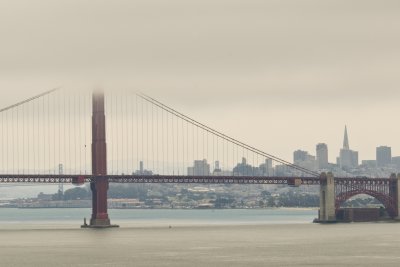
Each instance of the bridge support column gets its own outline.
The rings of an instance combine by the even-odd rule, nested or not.
[[[320,199],[319,222],[335,222],[336,220],[335,201],[335,186],[333,174],[331,173],[325,174],[325,173],[321,175],[320,194]]]
[[[92,129],[92,173],[95,180],[91,182],[92,200],[92,216],[90,221],[90,225],[85,225],[81,227],[101,228],[112,227],[118,227],[115,225],[111,225],[107,210],[107,193],[109,185],[108,178],[106,177],[107,173],[107,158],[106,141],[105,118],[104,95],[103,91],[98,91],[93,94],[93,106]]]

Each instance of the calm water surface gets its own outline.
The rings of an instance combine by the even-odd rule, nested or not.
[[[317,210],[276,209],[272,210],[109,210],[113,222],[122,225],[119,229],[96,230],[92,229],[78,229],[83,217],[88,217],[90,209],[40,209],[36,210],[0,209],[0,266],[174,266],[239,266],[400,266],[400,223],[374,223],[321,225],[310,223],[316,215]]]
[[[161,224],[169,223],[178,224],[249,224],[292,223],[311,223],[314,218],[317,217],[317,211],[312,209],[254,209],[204,210],[198,210],[146,209],[112,209],[108,211],[113,223],[125,225]],[[61,224],[73,226],[83,222],[83,218],[90,219],[91,209],[0,209],[0,224],[6,225],[33,224],[39,225],[43,223],[57,225]]]

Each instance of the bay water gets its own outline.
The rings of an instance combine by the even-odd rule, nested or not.
[[[186,210],[108,210],[113,224],[119,224],[121,228],[103,229],[79,229],[84,217],[90,218],[90,209],[0,209],[0,266],[24,267],[29,266],[55,266],[59,267],[74,266],[92,267],[103,266],[113,267],[126,266],[208,266],[229,267],[258,266],[400,266],[400,223],[376,223],[318,224],[310,223],[317,215],[317,210],[309,209]]]

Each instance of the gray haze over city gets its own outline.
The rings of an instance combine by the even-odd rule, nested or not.
[[[227,134],[287,160],[292,160],[294,150],[301,149],[315,155],[315,144],[322,142],[328,144],[330,162],[335,162],[343,143],[344,125],[348,125],[350,148],[359,151],[359,160],[374,159],[376,147],[382,145],[391,146],[393,155],[400,155],[400,131],[395,118],[400,110],[397,101],[399,96],[400,40],[398,34],[400,27],[400,3],[396,1],[262,1],[159,1],[98,1],[90,4],[86,1],[39,1],[18,0],[0,2],[0,33],[2,37],[0,53],[0,69],[1,107],[54,87],[90,89],[98,85],[110,90],[127,88],[142,91],[199,120]]]
[[[367,175],[386,178],[393,172],[400,172],[400,127],[398,123],[400,88],[400,1],[396,0],[141,0],[38,0],[1,0],[0,7],[0,109],[56,87],[72,90],[89,90],[100,87],[110,91],[125,90],[140,91],[213,128],[260,150],[317,172],[333,171],[336,178],[312,179],[320,184],[295,186],[302,181],[295,172],[276,173],[286,168],[261,158],[260,166],[240,157],[230,165],[231,169],[215,172],[218,158],[192,157],[184,170],[189,175],[200,173],[231,176],[235,171],[254,170],[262,175],[289,175],[286,185],[244,185],[198,187],[194,184],[141,184],[130,186],[112,184],[107,194],[105,179],[92,180],[93,196],[88,186],[4,184],[0,187],[0,266],[133,266],[201,266],[399,266],[399,224],[390,216],[399,206],[399,179],[365,179]],[[59,137],[66,127],[58,128],[59,139],[45,137],[38,119],[32,149],[14,149],[15,128],[14,114],[11,110],[1,133],[1,167],[19,171],[20,156],[14,159],[14,151],[27,153],[27,163],[32,158],[35,174],[47,158],[52,170],[61,163],[71,170],[71,138]],[[350,207],[352,217],[358,206],[368,216],[387,220],[379,223],[311,224],[315,217],[324,222],[336,222],[335,182],[340,175],[353,177],[348,185],[340,184],[342,198],[353,187],[360,190],[362,184],[376,187],[372,193],[363,188],[376,198],[360,197],[343,199],[341,208]],[[122,151],[138,155],[124,159],[140,166],[134,173],[146,174],[150,165],[144,158],[143,139],[141,152],[124,145]],[[107,146],[109,163],[118,163],[120,135],[114,133]],[[63,140],[64,157],[41,157],[57,140]],[[78,228],[90,217],[90,226],[111,226],[108,220],[108,206],[111,221],[122,228],[95,231]],[[85,138],[84,145],[74,142],[75,150],[91,158]],[[143,103],[141,137],[149,134],[143,130]],[[46,104],[37,104],[37,115]],[[89,159],[83,169],[91,169]],[[127,199],[132,206],[126,210]],[[98,148],[105,144],[97,140]]]

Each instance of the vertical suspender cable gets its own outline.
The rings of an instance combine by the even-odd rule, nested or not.
[[[211,167],[211,165],[209,161],[209,157],[210,159],[209,154],[209,134],[210,133],[206,132],[206,157],[208,161],[209,166]],[[210,172],[206,174],[209,175],[211,171],[209,167],[208,172]]]
[[[174,117],[172,114],[171,119],[171,125],[172,141],[172,167],[173,175],[175,175],[175,144],[174,140],[175,142],[174,129]]]
[[[189,165],[189,124],[190,123],[186,122],[186,143],[187,141],[186,148],[186,166],[188,169]],[[188,176],[188,173],[187,174]]]
[[[200,127],[196,126],[196,137],[197,149],[196,147],[197,153],[197,160],[199,160],[199,128]]]
[[[176,131],[175,120],[177,119],[172,113],[171,117],[172,121],[171,122],[172,142],[173,162],[173,175],[178,175],[177,160],[177,155],[176,146],[177,146],[176,139],[177,141],[176,136],[177,136]]]
[[[147,105],[145,106],[146,112],[146,130],[146,160],[144,164],[146,164],[143,166],[150,166],[149,161],[149,117],[148,106],[148,102],[144,103]]]
[[[213,166],[213,170],[217,169],[216,168],[215,163],[215,136],[213,133],[212,138],[212,156]]]
[[[152,143],[151,148],[152,146],[152,166],[153,164],[152,169],[153,173],[155,173],[154,162],[155,164],[154,155],[154,105],[151,105],[151,110],[152,124],[151,122],[152,128],[151,126]]]
[[[3,117],[3,113],[0,114],[1,116],[1,146],[0,144],[1,152],[1,166],[0,173],[3,174],[4,174],[4,141],[3,139],[4,135],[3,130],[4,124]]]
[[[115,161],[116,159],[116,171],[118,175],[119,173],[119,143],[118,126],[118,103],[117,94],[115,94],[115,117],[114,115],[115,121],[115,138],[114,142],[116,143],[116,156]]]
[[[180,118],[176,117],[176,133],[177,131],[176,138],[176,157],[177,174],[180,175],[180,165],[179,158],[180,160],[179,153],[179,119]]]
[[[19,163],[20,157],[20,148],[19,131],[19,107],[14,108],[16,109],[16,145],[15,143],[17,153],[16,162],[16,170],[18,175],[20,172],[20,167]]]
[[[3,174],[5,173],[4,162],[4,113],[1,113],[1,160],[1,173]]]
[[[45,174],[46,166],[46,138],[45,121],[45,100],[43,96],[42,101],[42,111],[41,118],[42,124],[41,124],[43,139],[43,157],[42,159],[43,163],[43,167],[42,174]]]
[[[71,171],[71,173],[75,173],[72,171],[71,154],[72,154],[71,147],[72,147],[71,144],[71,97],[68,97],[68,117],[69,125],[68,129],[69,133],[68,132],[69,139],[68,137],[69,141],[68,143],[69,151],[68,164]]]
[[[40,162],[41,158],[40,153],[40,104],[38,99],[37,104],[37,135],[37,143],[35,147],[36,148],[38,153],[37,156],[37,169],[39,175],[40,173],[40,169],[41,167]]]
[[[195,127],[192,123],[192,149],[193,161],[193,165],[196,157],[195,150]]]
[[[161,109],[161,134],[162,142],[161,140],[162,148],[162,174],[165,175],[165,145],[163,144],[167,143],[165,141],[164,124],[164,111],[165,110]]]
[[[62,164],[61,153],[61,95],[60,93],[56,93],[58,94],[57,105],[58,103],[58,146],[59,150],[58,162],[60,164]]]
[[[11,145],[12,151],[12,173],[15,174],[15,148],[14,150],[15,145],[15,141],[14,124],[14,109],[12,109],[11,112],[11,122],[12,128],[11,126],[12,142],[12,147]]]
[[[81,98],[79,94],[77,94],[78,100],[78,116],[77,118],[79,126],[79,133],[78,137],[79,143],[78,149],[79,159],[79,174],[82,174],[82,137],[82,122],[81,105]]]
[[[51,128],[50,117],[50,103],[51,103],[50,99],[50,95],[47,95],[47,102],[48,100],[47,106],[47,110],[48,128],[48,137],[49,135],[48,144],[48,161],[49,165],[48,166],[48,171],[50,175],[51,173],[51,160],[52,156],[51,149],[51,134],[52,132],[50,128]],[[53,149],[55,149],[55,146],[53,146]],[[53,134],[53,139],[55,138]],[[53,125],[52,125],[53,127],[55,126]],[[55,165],[54,168],[55,170]],[[54,142],[53,143],[54,145]]]
[[[139,124],[138,107],[138,97],[136,94],[136,107],[135,105],[136,113],[135,112],[136,120],[136,150],[137,166],[137,170],[139,170]]]
[[[115,162],[114,156],[114,152],[115,148],[114,143],[114,135],[115,127],[113,123],[114,121],[113,114],[114,116],[113,103],[113,96],[111,92],[110,91],[109,100],[110,98],[109,102],[110,108],[109,107],[110,113],[110,123],[111,127],[110,134],[111,155],[110,160],[111,158],[111,174],[114,174],[114,160]]]
[[[63,131],[63,135],[64,153],[64,170],[66,170],[67,162],[67,146],[66,129],[67,120],[66,109],[66,102],[65,91],[62,96],[63,98],[64,106],[63,104],[64,110],[64,116]]]
[[[182,125],[182,175],[185,175],[185,128],[184,123],[186,123],[182,120],[181,119]]]
[[[133,139],[135,134],[135,127],[137,130],[137,123],[135,120],[136,117],[135,113],[137,102],[135,102],[135,97],[133,93],[132,96],[132,104],[131,109],[132,131],[131,135],[132,141],[132,156],[131,154],[132,160],[132,174],[135,170],[135,165],[134,156],[135,156],[134,152],[136,149],[136,154],[137,152],[137,147],[135,148],[135,140]],[[137,141],[137,134],[136,132],[136,138],[135,138]],[[137,163],[137,160],[136,161]]]
[[[167,163],[166,166],[167,174],[169,174],[169,126],[168,128],[169,122],[169,115],[167,111],[166,113],[166,133],[167,131],[166,138],[166,159]]]
[[[121,169],[120,173],[123,172],[124,172],[124,149],[126,145],[125,143],[124,145],[124,135],[125,131],[124,126],[124,117],[123,106],[123,102],[124,102],[120,94],[120,109],[121,113],[119,117],[121,122],[121,129],[120,127],[121,135],[121,155]]]
[[[32,102],[32,110],[31,114],[32,118],[32,151],[33,169],[33,173],[36,173],[36,170],[35,165],[36,167],[35,160],[35,149],[34,144],[36,139],[35,138],[35,102]]]
[[[54,132],[53,130],[54,136],[54,140],[53,145],[54,143],[53,149],[54,149],[53,153],[53,157],[54,173],[55,176],[57,167],[56,154],[56,146],[57,148],[56,138],[57,134],[56,129],[56,96],[57,95],[53,94],[53,107],[52,111],[53,117],[53,126]]]
[[[141,153],[141,161],[143,165],[144,157],[144,115],[143,115],[144,113],[143,100],[141,100],[141,148],[142,146]]]
[[[157,169],[157,175],[160,171],[159,170],[159,110],[157,106],[156,108],[156,153]]]
[[[126,174],[129,174],[129,125],[128,120],[129,116],[128,111],[129,113],[128,106],[128,100],[129,94],[128,96],[127,90],[124,91],[126,92],[125,99],[125,108],[126,106],[125,115],[126,115],[125,118],[124,122],[126,125],[125,129],[126,139],[126,143],[125,147],[126,153],[126,159],[125,157],[126,163]]]

